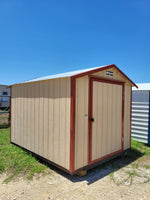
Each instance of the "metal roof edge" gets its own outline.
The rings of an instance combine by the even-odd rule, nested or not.
[[[114,64],[113,64],[116,69],[121,73],[122,73],[123,77],[124,75],[126,79],[127,78],[132,84],[134,86],[137,88],[139,87],[126,75]]]
[[[47,76],[37,78],[22,82],[13,84],[11,86],[15,85],[28,83],[42,81],[51,79],[60,78],[65,78],[69,77],[76,78],[91,74],[91,73],[95,73],[99,71],[100,71],[114,67],[128,80],[131,84],[137,88],[139,87],[127,76],[114,64],[110,64],[108,65],[102,66],[91,68],[79,70],[74,71],[70,72],[63,73]]]
[[[131,81],[131,84],[137,88],[139,87],[126,75],[114,64],[109,64],[111,65],[102,66],[98,68],[89,70],[89,71],[84,72],[73,75],[72,77],[76,78],[79,77],[87,75],[91,73],[95,73],[100,70],[102,70],[100,71],[114,67],[126,78],[130,83]]]
[[[137,83],[138,89],[140,91],[146,91],[150,90],[150,83]],[[137,88],[134,88],[131,90],[136,91],[137,91]]]

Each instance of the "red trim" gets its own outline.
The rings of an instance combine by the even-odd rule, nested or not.
[[[132,88],[131,86],[131,91],[130,96],[131,94],[130,99],[130,149],[131,147],[131,132],[132,118]]]
[[[90,77],[89,79],[89,94],[88,109],[88,117],[89,115],[88,120],[88,164],[90,164],[90,162],[92,159],[92,152],[91,154],[92,146],[92,133],[91,135],[92,129],[92,125],[91,121],[93,110],[93,106],[90,105],[93,105],[93,81],[92,82]],[[90,95],[91,93],[92,95]]]
[[[124,148],[124,106],[125,92],[125,84],[123,84],[122,91],[122,151]]]
[[[10,143],[11,141],[11,122],[12,108],[12,86],[10,86]]]
[[[128,77],[115,65],[113,66],[125,77],[128,81],[132,83],[132,85],[136,87],[137,88],[139,87]]]
[[[75,169],[75,102],[76,86],[76,79],[72,77],[71,78],[71,106],[70,121],[70,172],[73,173]]]
[[[122,85],[125,83],[123,81],[111,79],[106,78],[97,76],[89,75],[89,77],[90,77],[92,81],[96,81],[101,82],[109,83],[117,85]]]
[[[123,149],[117,151],[106,155],[93,161],[91,160],[90,164],[92,164],[104,159],[114,155],[123,151],[121,150]]]
[[[103,78],[94,76],[90,76],[89,79],[89,103],[88,107],[89,111],[88,116],[89,114],[89,118],[88,123],[89,121],[88,128],[88,164],[92,164],[103,159],[118,153],[122,151],[123,151],[124,145],[124,85],[125,83],[121,81],[119,81]],[[117,151],[92,161],[92,123],[90,119],[92,118],[93,112],[93,81],[103,82],[112,84],[121,85],[122,87],[122,132],[121,145],[121,149]]]
[[[95,73],[101,71],[112,68],[116,68],[128,81],[132,83],[132,85],[136,87],[137,88],[139,87],[129,78],[114,64],[110,64],[112,65],[109,65],[97,68],[98,69],[88,70],[90,71],[80,73],[73,76],[71,77],[78,78],[86,75],[90,75],[91,73]]]

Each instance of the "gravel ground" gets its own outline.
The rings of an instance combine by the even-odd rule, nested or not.
[[[135,161],[132,163],[115,171],[114,172],[110,164],[103,169],[96,168],[88,172],[86,176],[82,177],[74,176],[73,177],[62,172],[57,170],[49,170],[51,173],[47,175],[35,175],[33,179],[29,181],[19,177],[12,181],[7,184],[3,184],[3,180],[6,178],[6,174],[0,175],[0,200],[46,200],[50,199],[65,200],[78,200],[82,199],[87,200],[91,199],[92,200],[96,199],[105,200],[120,200],[118,199],[127,200],[150,200],[150,170],[148,166],[150,165],[150,157],[145,157],[140,158],[140,161]],[[147,166],[146,168],[143,166]]]

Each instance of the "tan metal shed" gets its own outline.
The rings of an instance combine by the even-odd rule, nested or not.
[[[72,174],[76,173],[79,169],[90,168],[100,163],[119,155],[125,150],[129,149],[131,145],[131,90],[132,86],[136,86],[115,64],[83,70],[51,76],[43,77],[17,84],[11,85],[11,142],[20,146],[38,155],[55,165]]]

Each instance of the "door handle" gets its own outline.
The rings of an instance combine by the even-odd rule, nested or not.
[[[94,118],[91,118],[91,122],[94,122]]]

